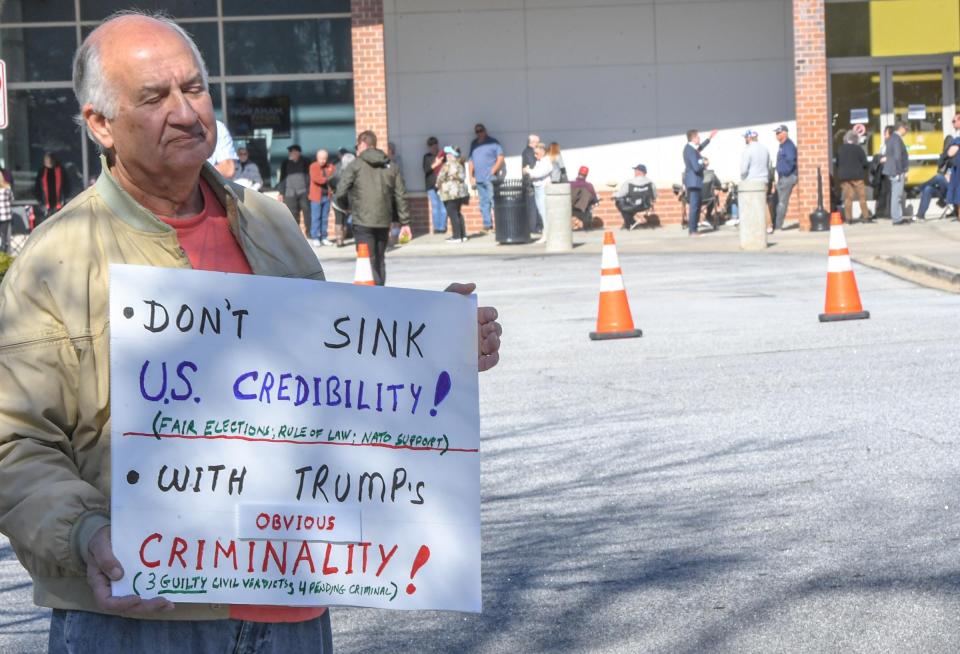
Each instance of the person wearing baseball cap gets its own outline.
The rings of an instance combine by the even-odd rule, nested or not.
[[[797,147],[789,137],[789,130],[787,125],[781,124],[774,131],[780,145],[778,150],[776,166],[777,178],[777,204],[774,228],[781,231],[786,216],[790,197],[798,179],[797,158]]]
[[[571,182],[571,198],[574,217],[581,221],[583,231],[589,230],[592,226],[593,219],[591,209],[599,200],[594,187],[587,179],[590,169],[586,166],[580,166],[576,179]]]
[[[758,142],[758,133],[751,129],[743,133],[746,145],[741,157],[741,180],[762,181],[769,182],[770,166],[770,156],[765,146]]]
[[[655,185],[647,176],[647,167],[641,162],[633,166],[634,176],[623,182],[613,196],[616,205],[623,219],[622,231],[631,229],[637,224],[635,218],[640,211],[649,211],[657,196],[657,190]]]

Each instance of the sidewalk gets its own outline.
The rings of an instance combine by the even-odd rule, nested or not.
[[[920,221],[907,226],[893,227],[888,219],[874,223],[845,226],[845,232],[854,260],[922,284],[960,293],[960,222],[949,220]],[[618,250],[623,253],[695,253],[740,252],[738,227],[722,227],[716,232],[707,231],[702,236],[691,238],[676,224],[652,229],[641,228],[631,231],[615,230]],[[443,234],[420,235],[408,244],[390,249],[388,257],[425,256],[545,256],[543,244],[498,245],[492,232],[485,235],[474,235],[465,243],[447,243]],[[803,253],[822,254],[826,263],[829,232],[801,232],[795,224],[768,237],[768,253]],[[573,233],[574,253],[600,255],[603,237],[603,230]],[[342,248],[328,247],[315,248],[321,260],[350,259],[355,256],[352,246]],[[755,253],[744,252],[742,256],[751,256]]]

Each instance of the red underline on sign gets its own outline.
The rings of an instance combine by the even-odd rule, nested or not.
[[[164,439],[205,440],[237,440],[249,442],[278,443],[305,445],[327,445],[361,447],[374,447],[399,450],[453,452],[476,453],[480,451],[476,448],[452,448],[420,446],[400,445],[384,443],[360,443],[329,441],[310,441],[261,438],[224,434],[197,436],[178,434],[160,434],[136,432],[125,432],[122,436],[144,437]]]

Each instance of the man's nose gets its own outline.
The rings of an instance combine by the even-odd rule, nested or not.
[[[177,89],[170,94],[170,101],[172,105],[169,117],[169,121],[172,125],[183,126],[192,126],[196,124],[198,120],[198,114],[187,96],[181,90]]]

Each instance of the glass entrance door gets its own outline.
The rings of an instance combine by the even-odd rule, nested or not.
[[[945,119],[950,118],[944,116],[945,104],[944,100],[945,84],[948,80],[946,68],[916,70],[890,69],[887,74],[891,101],[888,117],[891,124],[905,120],[909,126],[909,132],[904,138],[909,153],[910,165],[907,180],[908,185],[922,184],[936,172],[936,163],[943,146]]]

